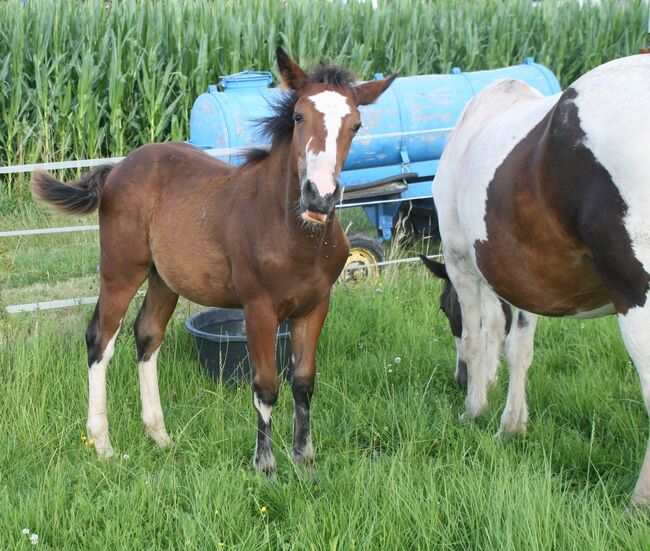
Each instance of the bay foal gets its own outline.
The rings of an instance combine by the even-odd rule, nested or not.
[[[439,218],[446,269],[458,297],[462,313],[462,348],[468,367],[467,417],[481,415],[487,404],[487,388],[498,363],[505,319],[499,298],[527,312],[549,316],[592,317],[616,313],[625,345],[637,368],[646,409],[650,411],[650,178],[650,56],[643,55],[614,60],[587,73],[560,94],[545,98],[523,82],[506,80],[492,84],[470,101],[446,145],[432,189]],[[524,428],[516,420],[526,421],[525,378],[528,363],[511,369],[508,402],[513,408],[510,416],[502,416],[502,429],[509,432]],[[650,505],[650,441],[632,499],[633,504]],[[533,324],[528,326],[531,353]]]
[[[170,443],[161,408],[157,377],[157,358],[164,332],[180,295],[204,306],[244,307],[253,371],[253,403],[259,420],[253,464],[258,471],[273,472],[277,466],[271,447],[271,414],[278,395],[279,383],[275,361],[275,341],[278,324],[287,317],[292,320],[294,423],[293,459],[298,463],[312,462],[314,455],[310,427],[310,402],[314,388],[316,346],[328,311],[330,292],[348,257],[348,242],[333,211],[342,194],[338,178],[354,136],[361,124],[358,106],[374,102],[395,77],[356,85],[350,72],[336,67],[321,67],[309,76],[278,47],[277,61],[288,91],[275,107],[275,113],[263,122],[271,148],[251,151],[244,166],[237,167],[221,162],[192,146],[180,143],[153,144],[139,148],[115,166],[98,169],[69,186],[42,172],[35,176],[32,189],[37,198],[68,214],[88,214],[99,208],[101,256],[101,283],[99,300],[87,330],[89,378],[88,431],[100,456],[112,457],[106,410],[106,372],[127,307],[146,278],[149,286],[135,325],[143,421],[147,432],[161,447]]]

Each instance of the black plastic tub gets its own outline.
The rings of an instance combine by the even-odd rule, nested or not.
[[[210,308],[194,315],[186,320],[185,326],[194,339],[200,362],[207,372],[215,381],[224,382],[232,386],[252,381],[252,369],[250,363],[244,314],[243,309]],[[288,378],[290,374],[292,352],[290,338],[290,321],[286,320],[280,325],[276,340],[276,361],[278,372]]]

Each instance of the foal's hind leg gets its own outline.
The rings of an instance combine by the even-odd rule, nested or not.
[[[164,419],[160,401],[157,372],[157,358],[167,324],[176,306],[179,296],[170,289],[162,280],[153,267],[149,277],[149,285],[145,298],[134,325],[136,340],[142,409],[142,417],[146,432],[159,446],[163,447],[171,443],[165,427]]]
[[[86,333],[89,373],[89,391],[87,427],[89,438],[93,441],[99,457],[110,458],[114,454],[110,443],[108,431],[106,387],[106,376],[108,364],[113,355],[116,338],[129,304],[145,277],[146,269],[141,269],[128,274],[123,274],[112,278],[108,273],[102,272],[100,294],[98,302]]]
[[[618,314],[619,325],[627,350],[635,364],[640,380],[642,393],[647,412],[650,416],[650,341],[648,337],[650,330],[650,306],[646,296],[646,305],[632,308],[625,314]],[[636,506],[650,506],[650,441],[649,439],[639,477],[632,496],[632,504]]]

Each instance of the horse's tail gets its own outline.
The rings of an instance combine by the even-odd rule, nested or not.
[[[48,204],[57,210],[66,214],[86,215],[95,211],[99,205],[103,187],[113,167],[108,165],[98,167],[71,184],[67,185],[57,179],[49,173],[38,171],[33,175],[31,187],[33,196],[40,201]]]
[[[441,263],[428,258],[427,256],[420,254],[419,256],[422,261],[429,270],[437,277],[441,279],[450,280],[445,265]]]

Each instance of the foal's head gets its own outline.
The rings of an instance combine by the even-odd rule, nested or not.
[[[358,106],[373,103],[386,89],[395,77],[355,85],[352,72],[336,67],[320,67],[311,75],[306,74],[280,47],[276,52],[279,66],[285,85],[293,91],[292,111],[290,115],[293,128],[292,145],[300,187],[300,215],[304,221],[319,225],[325,224],[328,215],[341,198],[342,190],[339,181],[339,175],[349,151],[353,137],[362,126]]]

